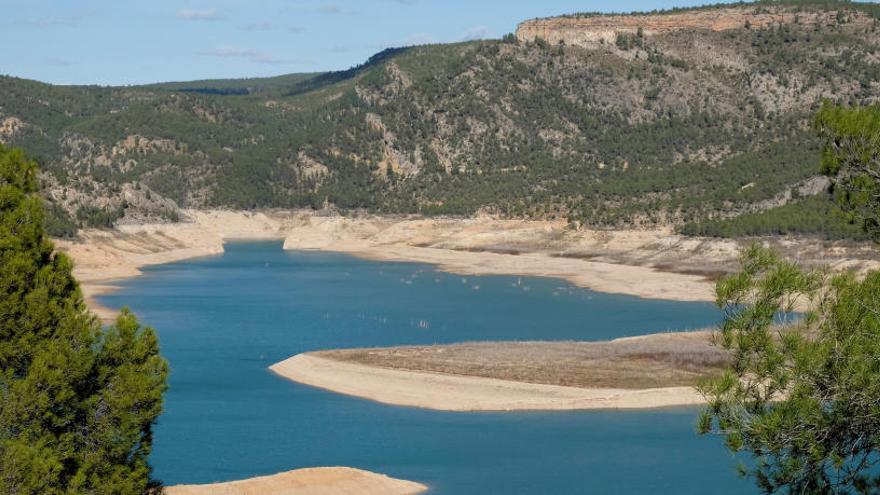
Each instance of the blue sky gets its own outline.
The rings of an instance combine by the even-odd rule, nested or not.
[[[691,0],[617,0],[613,2],[584,0],[249,0],[0,0],[3,16],[0,20],[0,73],[60,84],[132,84],[212,78],[269,76],[288,73],[344,69],[357,64],[382,48],[415,44],[458,41],[467,39],[496,38],[513,31],[520,20],[575,12],[648,10],[705,3]]]

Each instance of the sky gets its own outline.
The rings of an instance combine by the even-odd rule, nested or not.
[[[514,31],[518,22],[532,18],[587,11],[616,12],[640,11],[712,3],[688,0],[291,0],[0,0],[0,73],[57,84],[123,85],[216,78],[260,77],[299,72],[342,70],[358,64],[383,48],[499,37]]]

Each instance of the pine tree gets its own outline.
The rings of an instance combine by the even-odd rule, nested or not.
[[[741,473],[752,476],[763,493],[834,494],[853,493],[880,494],[880,386],[880,272],[870,272],[861,280],[851,273],[833,275],[822,269],[805,269],[783,258],[770,249],[755,245],[743,252],[741,272],[721,278],[716,287],[717,303],[726,311],[721,330],[716,336],[718,344],[731,352],[732,363],[724,373],[707,381],[701,388],[709,403],[700,418],[699,432],[722,434],[730,451],[750,454],[752,459],[739,467]],[[790,318],[801,306],[808,309],[802,318]]]
[[[852,219],[861,223],[865,231],[875,240],[880,242],[880,106],[856,107],[841,107],[825,102],[821,110],[815,118],[814,125],[819,135],[823,140],[822,171],[832,177],[834,195],[840,205],[851,214]]]
[[[716,341],[731,353],[732,363],[723,374],[707,381],[701,388],[709,403],[700,418],[699,432],[722,434],[730,451],[751,453],[752,463],[740,466],[741,473],[753,476],[759,488],[766,493],[840,494],[845,493],[880,494],[880,271],[870,271],[861,278],[852,273],[829,274],[827,269],[806,269],[756,244],[743,252],[740,272],[722,278],[716,285],[716,302],[726,313]],[[822,169],[834,178],[835,194],[874,239],[880,240],[880,107],[846,108],[825,104],[814,122],[824,142]],[[789,318],[805,308],[801,318]]]
[[[20,152],[0,147],[0,494],[143,494],[152,482],[147,459],[151,448],[153,424],[160,413],[168,366],[159,354],[157,338],[151,329],[141,327],[133,314],[124,309],[114,325],[105,330],[85,305],[68,257],[56,251],[45,233],[43,207],[38,194],[37,167]]]

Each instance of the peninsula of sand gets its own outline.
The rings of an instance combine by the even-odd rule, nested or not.
[[[699,378],[720,370],[727,361],[727,355],[710,343],[710,332],[664,333],[602,342],[502,342],[322,351],[297,355],[272,366],[271,370],[282,376],[304,384],[393,405],[452,411],[577,410],[592,409],[636,409],[701,404],[704,398],[694,387]]]
[[[326,468],[309,468],[296,470],[269,476],[251,478],[246,480],[200,485],[180,485],[169,487],[164,490],[164,495],[332,495],[347,494],[370,495],[414,495],[425,492],[428,487],[418,483],[397,479],[363,470],[344,467],[328,467]]]

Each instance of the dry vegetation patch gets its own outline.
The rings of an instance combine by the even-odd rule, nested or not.
[[[442,345],[336,350],[311,353],[319,357],[385,368],[512,380],[530,383],[589,388],[613,388],[638,389],[694,385],[699,377],[718,372],[728,361],[728,355],[722,349],[712,346],[709,332],[689,332],[620,339],[606,342],[494,342]]]

